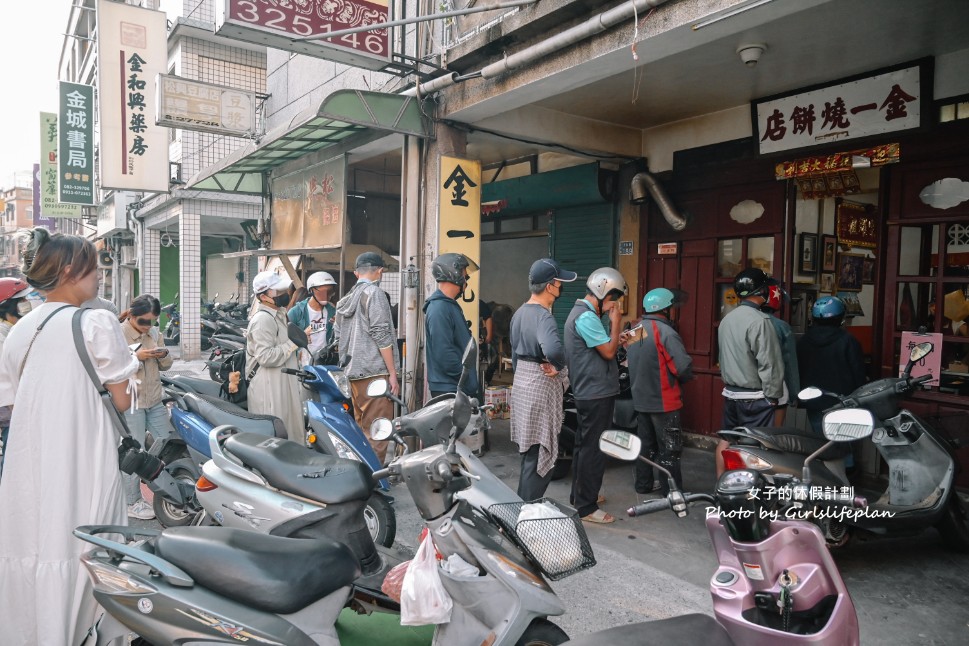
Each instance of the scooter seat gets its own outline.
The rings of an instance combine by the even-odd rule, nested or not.
[[[202,394],[218,397],[221,389],[221,384],[211,380],[177,375],[169,376],[163,375],[162,380],[166,385],[170,384],[184,392]]]
[[[222,527],[174,527],[162,531],[153,541],[156,554],[185,571],[201,586],[256,609],[281,614],[291,614],[352,583],[360,574],[359,561],[347,546],[327,538],[297,539],[266,535],[261,533]]]
[[[270,415],[260,415],[251,413],[236,405],[217,397],[200,394],[189,393],[183,398],[189,411],[197,414],[215,426],[228,424],[237,428],[241,431],[260,434],[264,438],[268,436],[286,438],[287,434],[285,427],[281,419]]]
[[[770,434],[775,444],[779,450],[805,456],[810,455],[827,444],[828,440],[815,434],[811,431],[806,431],[794,428],[782,427],[771,429],[760,429]],[[834,445],[819,456],[821,460],[830,460],[842,457],[848,452],[848,446],[845,442]]]
[[[619,644],[626,646],[668,646],[674,644],[702,644],[706,646],[733,646],[734,643],[725,629],[714,618],[700,614],[690,614],[661,620],[630,624],[587,635],[565,642],[562,646],[613,646]]]
[[[283,491],[328,504],[336,504],[354,501],[365,501],[370,497],[374,484],[371,480],[369,468],[360,462],[318,453],[295,442],[280,439],[269,441],[264,436],[247,433],[240,433],[227,438],[223,448],[248,466],[256,470],[274,487]]]

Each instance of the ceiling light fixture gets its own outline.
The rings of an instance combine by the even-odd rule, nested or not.
[[[737,15],[773,1],[771,0],[754,0],[751,2],[736,5],[723,13],[717,15],[697,22],[692,27],[693,31],[703,28],[720,21]]]
[[[738,47],[737,51],[743,63],[748,67],[754,67],[767,47],[765,44],[743,44]]]

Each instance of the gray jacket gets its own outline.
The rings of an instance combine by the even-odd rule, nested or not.
[[[339,341],[339,350],[341,358],[349,354],[351,360],[345,369],[347,377],[354,380],[389,374],[380,349],[389,347],[393,348],[395,370],[399,371],[400,364],[396,332],[388,298],[378,285],[366,280],[361,280],[337,303],[334,331]]]
[[[783,395],[784,366],[780,343],[769,316],[745,301],[724,317],[718,329],[719,357],[721,375],[726,388],[737,387],[748,390],[763,391],[765,397],[779,401]]]

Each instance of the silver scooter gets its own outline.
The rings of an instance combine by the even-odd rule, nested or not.
[[[396,458],[386,469],[376,472],[373,477],[397,476],[406,484],[439,555],[446,559],[456,554],[479,570],[478,576],[455,576],[442,569],[440,573],[443,585],[454,603],[449,623],[437,624],[432,644],[444,646],[491,644],[495,646],[556,645],[568,640],[566,633],[546,618],[563,614],[566,610],[546,579],[554,581],[596,564],[592,550],[576,511],[546,499],[564,513],[563,517],[522,520],[519,515],[526,503],[487,469],[468,447],[457,441],[466,429],[477,406],[459,387],[450,403],[446,440]],[[419,411],[393,420],[377,419],[370,428],[373,439],[391,439],[403,446],[405,436],[415,436]],[[476,346],[472,340],[465,349],[461,382],[476,365]],[[388,395],[387,381],[374,380],[367,389],[371,397]],[[446,425],[438,424],[436,428],[442,431]]]
[[[74,535],[96,547],[81,557],[94,585],[94,597],[106,612],[90,630],[82,646],[126,644],[131,631],[151,644],[237,644],[241,642],[282,646],[339,646],[335,623],[350,595],[353,580],[360,574],[359,566],[350,549],[330,539],[297,540],[220,527],[176,527],[160,531],[119,526],[84,526],[74,529]],[[115,534],[123,537],[123,541],[112,540]]]

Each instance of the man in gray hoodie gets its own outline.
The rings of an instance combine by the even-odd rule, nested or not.
[[[395,396],[400,390],[398,380],[399,357],[396,332],[388,298],[378,285],[385,266],[383,258],[376,252],[364,252],[356,260],[354,272],[359,282],[337,303],[334,331],[338,338],[341,359],[349,355],[350,360],[345,369],[351,387],[355,419],[368,437],[381,464],[385,461],[388,441],[375,441],[369,438],[370,425],[377,418],[393,419],[393,402],[385,397],[372,398],[367,395],[367,386],[376,379],[384,377]]]

